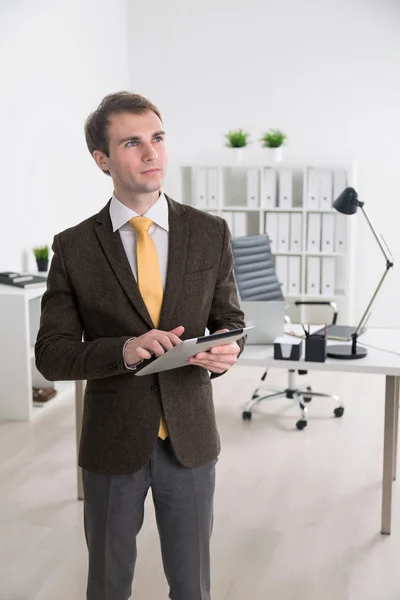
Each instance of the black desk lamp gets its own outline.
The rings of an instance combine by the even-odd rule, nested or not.
[[[329,357],[341,359],[355,359],[367,356],[367,348],[357,346],[357,340],[359,335],[369,318],[371,307],[389,271],[394,265],[393,258],[384,240],[382,242],[372,224],[364,208],[364,202],[359,201],[357,193],[353,188],[350,187],[345,189],[333,203],[333,207],[339,212],[343,214],[350,215],[355,214],[358,207],[362,211],[375,238],[384,256],[386,263],[385,270],[371,299],[355,331],[351,334],[352,340],[352,345],[336,345],[328,346],[327,353]]]

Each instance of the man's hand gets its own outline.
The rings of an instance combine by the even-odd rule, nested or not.
[[[184,326],[179,326],[168,332],[154,329],[128,342],[125,347],[124,352],[124,360],[127,365],[135,365],[142,360],[149,359],[154,355],[158,357],[165,353],[168,350],[182,342],[179,336],[183,334],[184,330]]]
[[[197,365],[205,368],[214,373],[222,373],[228,370],[231,366],[237,362],[237,356],[240,350],[239,345],[235,342],[233,343],[214,347],[209,351],[199,353],[193,357],[189,358],[189,364]],[[215,332],[216,333],[222,333],[230,330],[227,329],[223,329]]]

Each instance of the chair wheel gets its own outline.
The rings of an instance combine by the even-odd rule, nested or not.
[[[339,418],[343,416],[344,412],[344,407],[337,407],[334,411],[335,416]]]
[[[305,420],[299,420],[296,424],[297,429],[301,430],[305,428],[307,425],[307,421]]]
[[[243,411],[242,416],[243,420],[251,420],[252,416],[252,413],[249,411]]]

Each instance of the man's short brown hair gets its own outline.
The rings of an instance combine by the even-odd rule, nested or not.
[[[114,114],[128,113],[137,114],[142,114],[149,111],[153,111],[162,122],[162,119],[159,110],[147,99],[143,96],[125,91],[122,91],[105,96],[96,110],[90,114],[85,123],[85,137],[88,148],[91,154],[96,150],[103,151],[108,158],[109,150],[108,127],[110,117]]]

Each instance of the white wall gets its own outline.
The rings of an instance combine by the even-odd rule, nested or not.
[[[130,88],[149,97],[161,108],[169,136],[170,168],[165,188],[172,194],[178,193],[176,164],[215,154],[223,146],[223,134],[230,128],[243,127],[250,131],[254,141],[269,127],[280,127],[289,134],[287,155],[300,157],[350,158],[359,160],[359,194],[377,227],[383,233],[399,261],[375,307],[371,324],[400,324],[397,293],[400,267],[400,236],[398,232],[400,218],[399,151],[400,129],[400,4],[395,0],[286,0],[191,0],[190,4],[179,0],[155,0],[150,3],[128,3]],[[359,214],[359,247],[361,255],[356,282],[356,314],[360,314],[385,265]]]
[[[126,0],[73,0],[4,0],[0,5],[0,83],[1,87],[0,102],[1,135],[0,154],[1,183],[0,202],[0,271],[36,267],[31,249],[33,245],[51,243],[55,233],[80,221],[94,213],[108,201],[112,188],[111,181],[97,169],[86,147],[83,131],[84,120],[106,93],[128,88]]]

